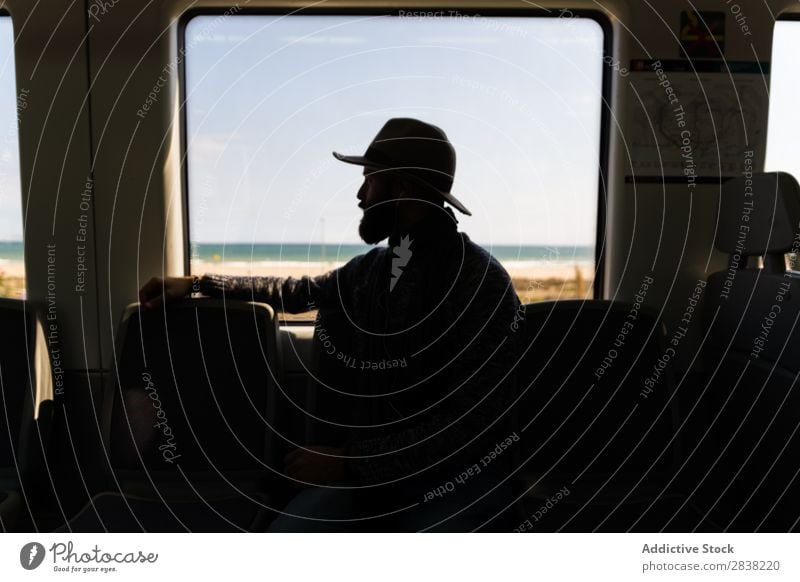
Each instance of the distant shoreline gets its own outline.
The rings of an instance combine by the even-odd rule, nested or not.
[[[268,275],[286,277],[316,276],[342,266],[345,261],[256,261],[252,262],[234,261],[209,261],[193,259],[192,264],[193,274],[213,273],[235,275]],[[594,262],[538,261],[500,261],[513,279],[526,279],[570,279],[574,277],[576,270],[580,271],[582,277],[591,280],[594,276]],[[0,260],[0,271],[6,278],[23,278],[25,274],[23,261],[7,260]]]
[[[284,262],[345,262],[353,257],[367,252],[375,247],[360,243],[192,243],[188,250],[193,260],[210,261],[271,263]],[[574,263],[593,262],[595,258],[595,246],[499,245],[486,243],[480,245],[505,264],[514,261],[549,263]],[[24,260],[24,250],[22,241],[0,241],[0,269],[4,263]]]
[[[593,260],[577,262],[533,260],[529,261],[501,261],[509,274],[516,292],[523,303],[544,300],[590,297],[595,273]],[[213,261],[193,259],[191,263],[193,274],[200,275],[210,273],[239,276],[266,276],[287,277],[318,276],[344,265],[346,261]],[[23,260],[0,259],[0,295],[21,298],[25,296],[25,273]]]
[[[283,277],[317,276],[342,266],[344,261],[315,262],[289,261],[255,261],[251,263],[236,261],[207,261],[194,259],[192,263],[192,273],[199,275],[210,273],[244,276],[255,275],[269,275]],[[591,280],[594,276],[594,262],[583,262],[577,263],[538,261],[500,261],[513,279],[571,279],[575,277],[576,270],[580,271],[582,278]]]

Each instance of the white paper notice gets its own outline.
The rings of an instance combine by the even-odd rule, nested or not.
[[[766,135],[768,103],[765,88],[768,78],[759,74],[732,76],[727,73],[657,72],[648,71],[631,73],[628,109],[630,113],[625,135],[626,151],[631,158],[629,163],[635,176],[678,176],[689,177],[692,172],[697,176],[715,177],[737,175],[741,170],[746,151],[763,151]]]

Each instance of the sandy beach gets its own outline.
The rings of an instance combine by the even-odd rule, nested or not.
[[[197,274],[208,273],[235,275],[267,275],[285,277],[317,276],[339,267],[344,262],[264,261],[251,263],[234,261],[221,262],[213,261],[206,261],[194,259],[192,263],[192,271]],[[590,263],[578,263],[572,264],[541,261],[507,261],[502,264],[513,279],[570,279],[575,277],[576,269],[580,271],[582,278],[590,280],[594,277],[594,266]]]
[[[590,263],[579,263],[571,264],[562,262],[532,261],[508,261],[503,264],[511,277],[516,291],[523,303],[548,299],[562,299],[583,297],[590,293],[594,276],[594,265]],[[302,262],[296,261],[248,262],[223,262],[192,260],[192,272],[196,274],[213,273],[226,275],[296,277],[321,275],[342,265],[342,262]]]
[[[591,286],[594,276],[594,265],[590,263],[573,263],[546,261],[507,261],[502,263],[512,278],[515,289],[523,302],[528,302],[547,299],[581,297],[591,292]],[[192,270],[194,274],[212,273],[232,275],[267,275],[283,277],[301,277],[305,275],[314,276],[322,274],[341,266],[343,262],[267,261],[248,262],[240,261],[206,261],[195,259],[192,262]],[[0,263],[0,295],[15,297],[21,297],[24,289],[24,266],[21,261],[3,260]]]
[[[1,273],[10,278],[15,278],[24,277],[24,265],[22,261],[0,259],[0,273]]]
[[[24,298],[25,282],[25,273],[23,261],[19,261],[0,259],[0,297],[20,298]]]

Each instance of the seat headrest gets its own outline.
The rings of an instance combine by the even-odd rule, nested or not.
[[[723,183],[720,207],[720,219],[715,244],[718,250],[731,254],[737,253],[748,256],[765,255],[769,253],[784,253],[791,250],[795,236],[800,236],[800,186],[792,175],[784,172],[755,173],[750,177],[742,175]]]

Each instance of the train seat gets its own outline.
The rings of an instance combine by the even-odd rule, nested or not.
[[[120,329],[115,380],[107,391],[104,406],[104,429],[109,466],[109,490],[94,498],[66,527],[73,531],[133,530],[160,531],[232,531],[257,529],[265,524],[271,508],[268,492],[276,464],[275,395],[281,381],[277,339],[277,321],[271,308],[265,304],[218,300],[188,300],[166,304],[166,308],[141,313],[137,304],[126,309]]]
[[[620,531],[681,526],[681,512],[691,513],[691,507],[684,504],[682,494],[671,486],[681,454],[681,438],[678,430],[679,410],[671,363],[665,359],[664,330],[657,316],[640,303],[627,304],[607,301],[563,300],[526,304],[524,327],[520,328],[522,346],[518,377],[519,404],[517,414],[521,441],[518,484],[527,531]]]
[[[18,524],[35,520],[29,509],[37,505],[38,494],[44,488],[46,479],[44,468],[46,450],[53,411],[54,381],[45,332],[43,312],[39,306],[29,301],[0,298],[0,327],[4,335],[3,347],[0,351],[0,470],[0,528],[4,531],[14,530]]]
[[[785,254],[800,251],[800,185],[789,173],[775,172],[736,177],[723,185],[715,247],[729,256],[728,269],[709,275],[706,296],[705,318],[709,336],[703,348],[706,376],[708,432],[698,451],[703,466],[697,472],[701,479],[694,485],[707,513],[724,528],[734,531],[786,531],[798,527],[800,512],[794,502],[800,489],[796,459],[800,456],[800,390],[797,380],[800,369],[800,274],[787,270]]]

